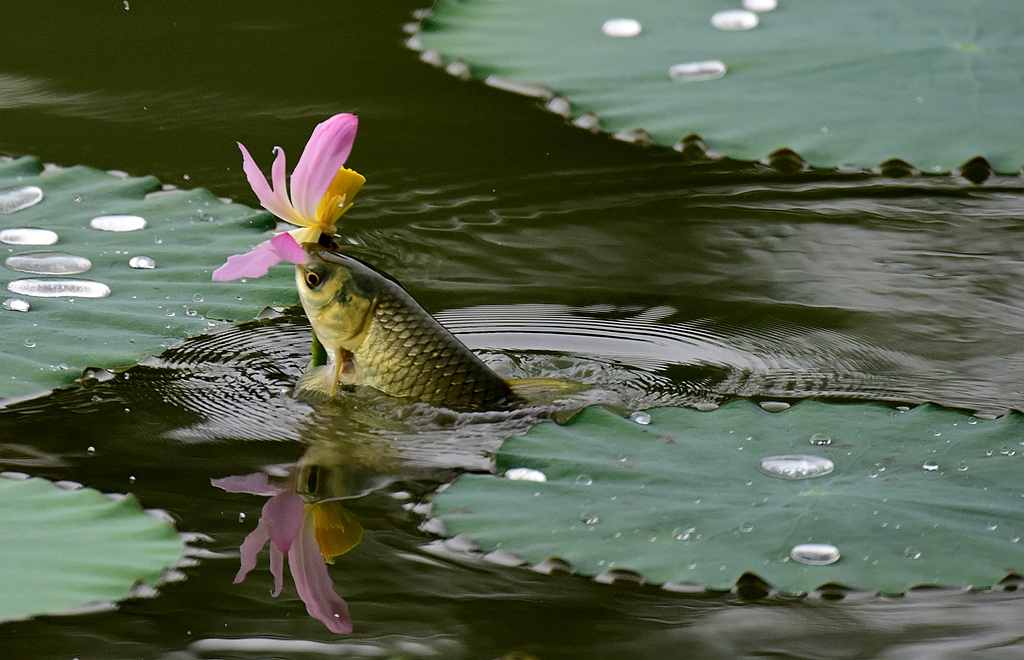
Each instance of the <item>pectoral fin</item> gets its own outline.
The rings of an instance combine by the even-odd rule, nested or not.
[[[295,395],[314,395],[320,397],[332,398],[337,394],[338,378],[338,367],[334,364],[328,364],[323,366],[310,368],[300,377],[295,386]]]
[[[304,374],[297,381],[294,391],[296,395],[311,395],[322,397],[332,398],[336,395],[339,383],[346,384],[354,384],[358,373],[356,365],[353,361],[351,352],[344,349],[339,349],[335,352],[327,351],[332,361],[322,366],[315,366],[312,362]]]

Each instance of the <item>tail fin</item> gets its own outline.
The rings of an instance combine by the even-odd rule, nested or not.
[[[558,399],[586,389],[586,385],[579,383],[551,378],[527,378],[523,379],[513,379],[506,381],[515,395],[533,405],[553,402]]]

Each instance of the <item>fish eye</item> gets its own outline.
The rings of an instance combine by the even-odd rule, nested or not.
[[[322,279],[320,275],[312,271],[308,271],[305,275],[305,283],[310,289],[314,289],[321,283]]]
[[[319,480],[319,467],[314,465],[309,467],[309,472],[307,476],[307,492],[310,494],[316,494]]]

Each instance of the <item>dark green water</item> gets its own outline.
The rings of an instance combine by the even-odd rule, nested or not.
[[[264,165],[278,144],[295,160],[315,123],[338,111],[359,113],[361,130],[349,164],[369,180],[344,224],[352,252],[392,274],[505,376],[562,376],[593,385],[580,402],[603,402],[625,409],[714,401],[737,396],[794,400],[809,396],[913,403],[929,401],[989,415],[1024,407],[1024,254],[1024,180],[997,175],[977,186],[954,176],[893,178],[864,174],[780,173],[761,165],[691,165],[672,152],[645,150],[571,128],[533,101],[455,79],[419,61],[402,43],[415,3],[165,3],[108,1],[67,4],[40,3],[4,9],[0,45],[0,154],[148,174],[183,187],[200,186],[255,206],[234,142],[243,141]],[[308,359],[308,335],[300,317],[288,317],[192,341],[124,377],[0,411],[0,467],[137,495],[144,505],[170,511],[182,531],[206,534],[208,555],[156,598],[125,603],[116,611],[0,624],[0,656],[7,658],[435,657],[492,659],[518,650],[540,658],[849,658],[1024,657],[1024,600],[1015,593],[916,595],[898,599],[742,603],[731,595],[693,597],[436,557],[420,547],[431,539],[394,493],[425,494],[458,468],[485,469],[485,452],[537,421],[536,414],[450,418],[362,393],[310,408],[285,393]],[[233,586],[238,544],[256,522],[263,498],[221,493],[208,480],[299,460],[309,446],[395,480],[347,504],[368,530],[364,541],[330,569],[355,618],[355,634],[338,638],[308,616],[293,589],[272,600],[265,560],[243,584]]]

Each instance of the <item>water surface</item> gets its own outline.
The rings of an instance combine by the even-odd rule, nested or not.
[[[1017,592],[947,593],[745,604],[734,594],[689,595],[553,576],[440,554],[408,506],[462,470],[485,471],[502,439],[581,405],[602,403],[624,413],[658,405],[711,405],[734,397],[794,401],[808,396],[909,405],[929,401],[987,415],[1024,407],[1023,284],[1024,180],[1003,174],[976,185],[956,176],[892,178],[869,173],[781,172],[761,164],[689,163],[668,150],[643,149],[572,128],[533,101],[447,76],[404,48],[402,27],[418,3],[221,3],[192,6],[89,1],[72,5],[31,4],[5,10],[0,48],[0,154],[148,174],[183,187],[199,186],[255,206],[234,141],[242,140],[265,167],[279,144],[294,164],[313,125],[335,111],[358,112],[361,130],[349,164],[369,180],[342,228],[350,252],[389,272],[504,377],[564,377],[590,386],[566,401],[510,413],[457,415],[356,390],[326,404],[297,401],[289,393],[310,355],[308,327],[294,312],[189,341],[123,374],[98,374],[85,385],[0,410],[0,467],[132,494],[146,506],[168,510],[182,531],[205,533],[208,556],[155,598],[125,603],[116,611],[0,624],[4,658],[52,658],[395,657],[493,658],[518,651],[540,658],[937,657],[1020,658],[1024,604]],[[233,585],[238,545],[257,520],[263,498],[219,492],[209,480],[298,462],[341,465],[350,488],[346,504],[367,529],[365,540],[330,569],[356,620],[355,634],[339,639],[309,617],[291,587],[274,600],[265,561],[243,584]]]

